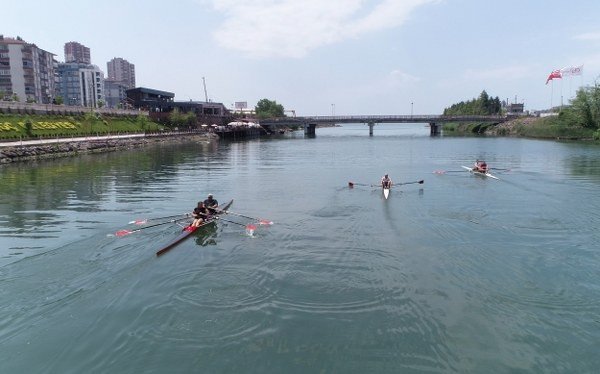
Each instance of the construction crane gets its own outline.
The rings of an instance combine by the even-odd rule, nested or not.
[[[209,102],[209,101],[207,93],[205,78],[206,77],[202,77],[204,90],[205,96],[205,102]]]

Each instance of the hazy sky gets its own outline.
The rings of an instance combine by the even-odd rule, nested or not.
[[[477,97],[484,88],[490,95],[523,103],[529,111],[560,104],[561,92],[565,103],[580,85],[593,84],[600,76],[600,0],[557,1],[509,0],[500,1],[478,0],[154,0],[49,1],[6,1],[1,8],[0,34],[9,37],[19,36],[43,49],[56,54],[59,61],[64,61],[64,42],[78,41],[91,49],[92,62],[106,72],[106,62],[116,56],[135,64],[137,85],[176,93],[176,100],[205,100],[202,77],[205,77],[209,99],[231,107],[235,101],[247,101],[252,108],[262,97],[274,100],[300,115],[393,114],[410,114],[412,104],[414,114],[438,114],[450,104]],[[551,70],[584,64],[583,75],[544,83]]]

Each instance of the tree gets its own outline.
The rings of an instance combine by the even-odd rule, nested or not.
[[[454,104],[444,110],[444,115],[489,115],[500,114],[501,110],[501,105],[499,97],[491,98],[484,89],[477,99],[473,99],[467,102],[461,101],[460,103]]]
[[[284,109],[283,105],[279,104],[275,101],[269,100],[265,98],[260,100],[255,107],[255,111],[256,115],[260,118],[265,118],[284,117]]]
[[[146,130],[147,125],[148,121],[148,117],[146,115],[138,114],[137,118],[136,116],[136,121],[142,130]]]
[[[184,121],[187,125],[191,126],[195,125],[197,121],[197,117],[195,113],[193,111],[187,112],[189,113],[184,114]]]
[[[25,128],[25,132],[28,137],[33,137],[33,124],[32,120],[28,117],[26,117],[25,124],[24,123]]]
[[[184,124],[186,120],[186,118],[185,114],[181,113],[179,109],[176,108],[169,114],[168,118],[169,124],[170,122],[170,127],[174,127],[175,126]]]
[[[596,82],[594,86],[582,88],[578,90],[576,96],[572,102],[572,109],[575,113],[577,120],[583,127],[600,129],[600,85]]]

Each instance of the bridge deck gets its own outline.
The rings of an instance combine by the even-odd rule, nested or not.
[[[266,126],[283,126],[288,125],[317,124],[365,123],[435,123],[458,122],[503,122],[509,119],[505,116],[478,116],[476,115],[462,116],[424,115],[352,115],[348,116],[315,116],[293,117],[286,117],[260,120],[260,124]]]

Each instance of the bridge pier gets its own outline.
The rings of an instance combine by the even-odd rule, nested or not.
[[[430,136],[437,136],[441,135],[442,129],[442,125],[440,124],[433,123],[429,123],[430,129]]]
[[[304,126],[304,134],[308,136],[315,136],[316,134],[316,130],[315,132],[316,126],[316,124],[312,123],[305,123]]]
[[[373,136],[373,128],[375,124],[376,123],[370,122],[368,123],[369,129],[369,136]]]

